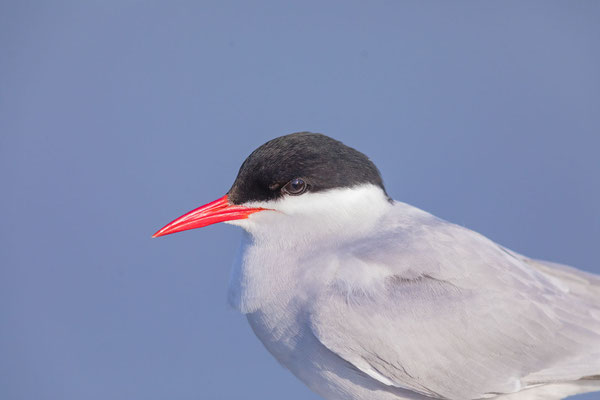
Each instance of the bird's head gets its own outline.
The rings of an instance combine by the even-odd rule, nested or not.
[[[226,195],[217,200],[200,207],[176,219],[155,233],[153,238],[190,229],[199,228],[219,222],[225,222],[240,226],[256,237],[270,237],[288,235],[293,232],[298,238],[317,238],[324,234],[347,236],[358,230],[363,230],[380,215],[390,203],[379,172],[374,164],[364,154],[325,135],[306,132],[300,132],[276,138],[264,144],[251,153],[241,166],[235,181]]]

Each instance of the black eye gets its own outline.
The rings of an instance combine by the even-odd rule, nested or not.
[[[303,193],[307,190],[307,185],[305,181],[299,178],[295,178],[286,184],[282,189],[283,192],[292,195],[299,195]]]

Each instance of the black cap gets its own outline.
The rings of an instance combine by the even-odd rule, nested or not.
[[[249,155],[240,168],[237,178],[228,193],[229,201],[234,204],[240,204],[248,202],[274,200],[284,195],[282,188],[290,181],[299,178],[305,182],[307,191],[318,192],[330,189],[350,187],[368,183],[378,186],[386,193],[381,176],[375,165],[362,153],[340,142],[322,134],[307,132],[299,132],[276,138],[262,145]]]

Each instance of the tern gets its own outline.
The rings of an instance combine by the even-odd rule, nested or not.
[[[574,394],[600,390],[600,276],[555,263],[532,259],[516,253],[467,228],[443,220],[410,205],[389,198],[377,167],[362,153],[326,135],[302,132],[275,138],[259,147],[244,161],[233,184],[225,196],[181,216],[158,231],[155,237],[223,222],[243,227],[244,234],[240,251],[233,266],[228,298],[231,304],[245,315],[256,335],[273,356],[316,393],[328,400],[471,399],[499,398],[504,400],[559,399]]]

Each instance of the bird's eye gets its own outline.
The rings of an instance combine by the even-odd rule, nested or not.
[[[299,178],[295,178],[286,184],[282,189],[283,192],[292,195],[299,195],[303,193],[307,190],[307,185],[305,181]]]

